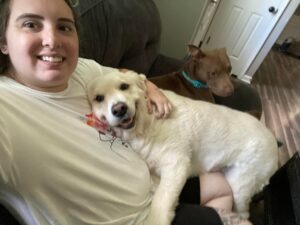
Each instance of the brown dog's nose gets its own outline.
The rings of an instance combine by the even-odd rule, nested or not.
[[[112,106],[112,114],[117,117],[120,118],[121,118],[127,113],[128,107],[125,103],[121,102],[119,102]]]

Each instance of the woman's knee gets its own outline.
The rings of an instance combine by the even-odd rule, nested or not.
[[[201,203],[204,203],[217,198],[228,196],[232,196],[232,192],[231,188],[224,175],[220,172],[211,172],[213,173],[208,173],[200,175],[200,181],[201,199]]]

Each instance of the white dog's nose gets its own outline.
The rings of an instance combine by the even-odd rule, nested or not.
[[[125,103],[121,102],[119,102],[115,104],[112,107],[112,114],[117,117],[120,118],[121,118],[127,113],[128,107]]]

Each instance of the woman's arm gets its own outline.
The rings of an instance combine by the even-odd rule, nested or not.
[[[158,87],[148,80],[146,80],[145,83],[147,89],[147,93],[148,101],[147,101],[149,113],[154,113],[154,115],[158,118],[167,118],[170,114],[172,110],[172,105],[171,103],[161,90]]]

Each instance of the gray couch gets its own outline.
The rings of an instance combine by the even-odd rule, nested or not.
[[[165,56],[159,53],[159,44],[161,29],[160,15],[153,1],[151,0],[81,0],[80,4],[77,8],[80,25],[80,39],[81,41],[80,56],[93,59],[103,65],[120,68],[128,68],[147,75],[148,77],[155,76],[177,70],[183,65],[184,61]],[[241,110],[256,110],[261,111],[261,104],[260,99],[256,91],[249,85],[239,80],[235,80],[236,91],[234,95],[226,98],[214,96],[217,103]],[[1,202],[1,195],[0,197],[0,224],[11,225],[18,225],[16,218],[24,217],[24,213],[18,211],[10,206],[10,202]],[[19,201],[19,204],[23,204],[22,200],[12,196],[13,201]]]

